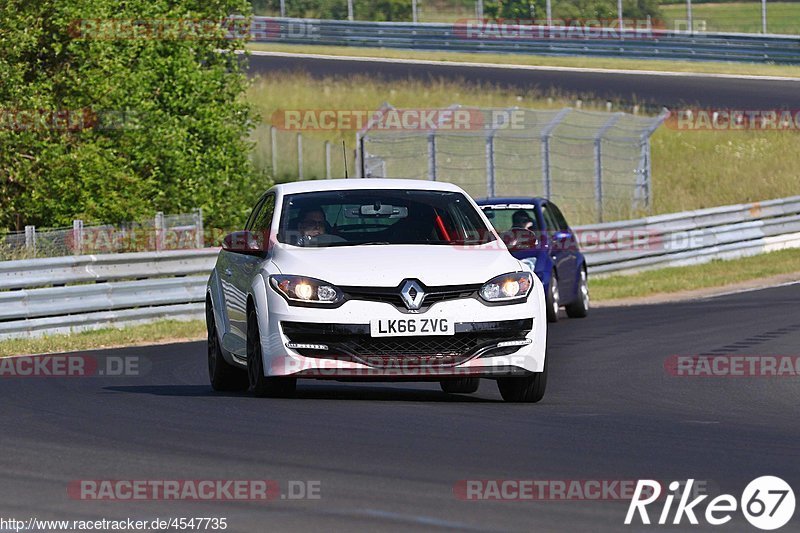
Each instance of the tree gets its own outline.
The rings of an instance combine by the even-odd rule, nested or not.
[[[19,228],[25,225],[66,226],[74,218],[111,223],[151,216],[155,211],[186,212],[196,207],[203,208],[211,225],[232,226],[241,223],[257,190],[262,190],[270,184],[255,182],[247,136],[255,118],[249,105],[240,98],[248,81],[240,66],[242,58],[231,52],[242,47],[243,40],[226,38],[226,16],[250,13],[247,0],[36,0],[8,0],[0,19],[0,227]]]

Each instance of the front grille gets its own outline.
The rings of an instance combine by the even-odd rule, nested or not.
[[[386,367],[400,364],[404,366],[437,367],[458,365],[477,355],[505,355],[516,352],[520,347],[495,348],[499,341],[524,338],[532,327],[532,319],[496,322],[455,324],[455,335],[442,336],[374,337],[369,336],[369,325],[324,324],[289,322],[281,322],[283,330],[290,342],[305,344],[327,344],[329,350],[297,349],[300,354],[306,356],[357,361],[376,367]]]
[[[389,303],[404,312],[408,311],[399,294],[403,283],[396,287],[340,287],[347,299]],[[427,287],[420,283],[425,295],[420,310],[426,310],[435,303],[450,300],[471,298],[476,296],[481,286],[480,284]]]

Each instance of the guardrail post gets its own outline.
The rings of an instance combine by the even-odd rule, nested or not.
[[[428,147],[428,178],[432,181],[436,181],[436,151],[435,132],[431,131],[428,135],[427,145]]]
[[[26,225],[25,228],[25,244],[26,250],[32,250],[35,254],[36,248],[36,233],[34,225]]]
[[[303,178],[303,145],[302,136],[299,132],[297,135],[297,148],[298,170],[298,177],[301,181]]]
[[[155,234],[155,243],[156,251],[160,251],[163,249],[164,241],[164,213],[160,211],[156,213],[154,220]]]
[[[82,255],[83,245],[83,221],[76,218],[73,222],[73,233],[72,237],[73,247],[73,255]]]
[[[329,141],[325,141],[324,145],[325,155],[325,171],[326,179],[331,179],[332,175],[331,174],[331,145]]]
[[[198,208],[193,212],[195,227],[195,243],[197,248],[202,248],[205,246],[204,237],[204,230],[203,215],[202,208]]]
[[[271,154],[272,164],[273,178],[277,177],[277,171],[278,173],[277,164],[277,130],[275,126],[270,126],[271,148]]]

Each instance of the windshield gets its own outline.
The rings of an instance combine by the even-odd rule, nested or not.
[[[455,245],[478,245],[493,241],[495,237],[468,199],[459,192],[415,190],[346,190],[303,193],[287,195],[284,200],[278,237],[279,242],[302,247],[322,247],[364,245],[416,244]]]
[[[517,229],[527,229],[534,232],[538,232],[540,228],[536,218],[535,207],[533,204],[503,204],[505,205],[481,206],[484,213],[498,232],[502,233]]]

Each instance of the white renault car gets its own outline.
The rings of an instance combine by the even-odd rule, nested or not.
[[[504,400],[535,402],[543,397],[546,385],[546,318],[543,289],[539,279],[509,252],[475,202],[457,186],[439,182],[371,178],[298,182],[276,185],[259,198],[243,230],[226,236],[207,287],[208,369],[214,390],[253,390],[257,396],[291,396],[299,378],[380,381],[438,381],[446,393],[475,393],[481,378],[495,379]]]

